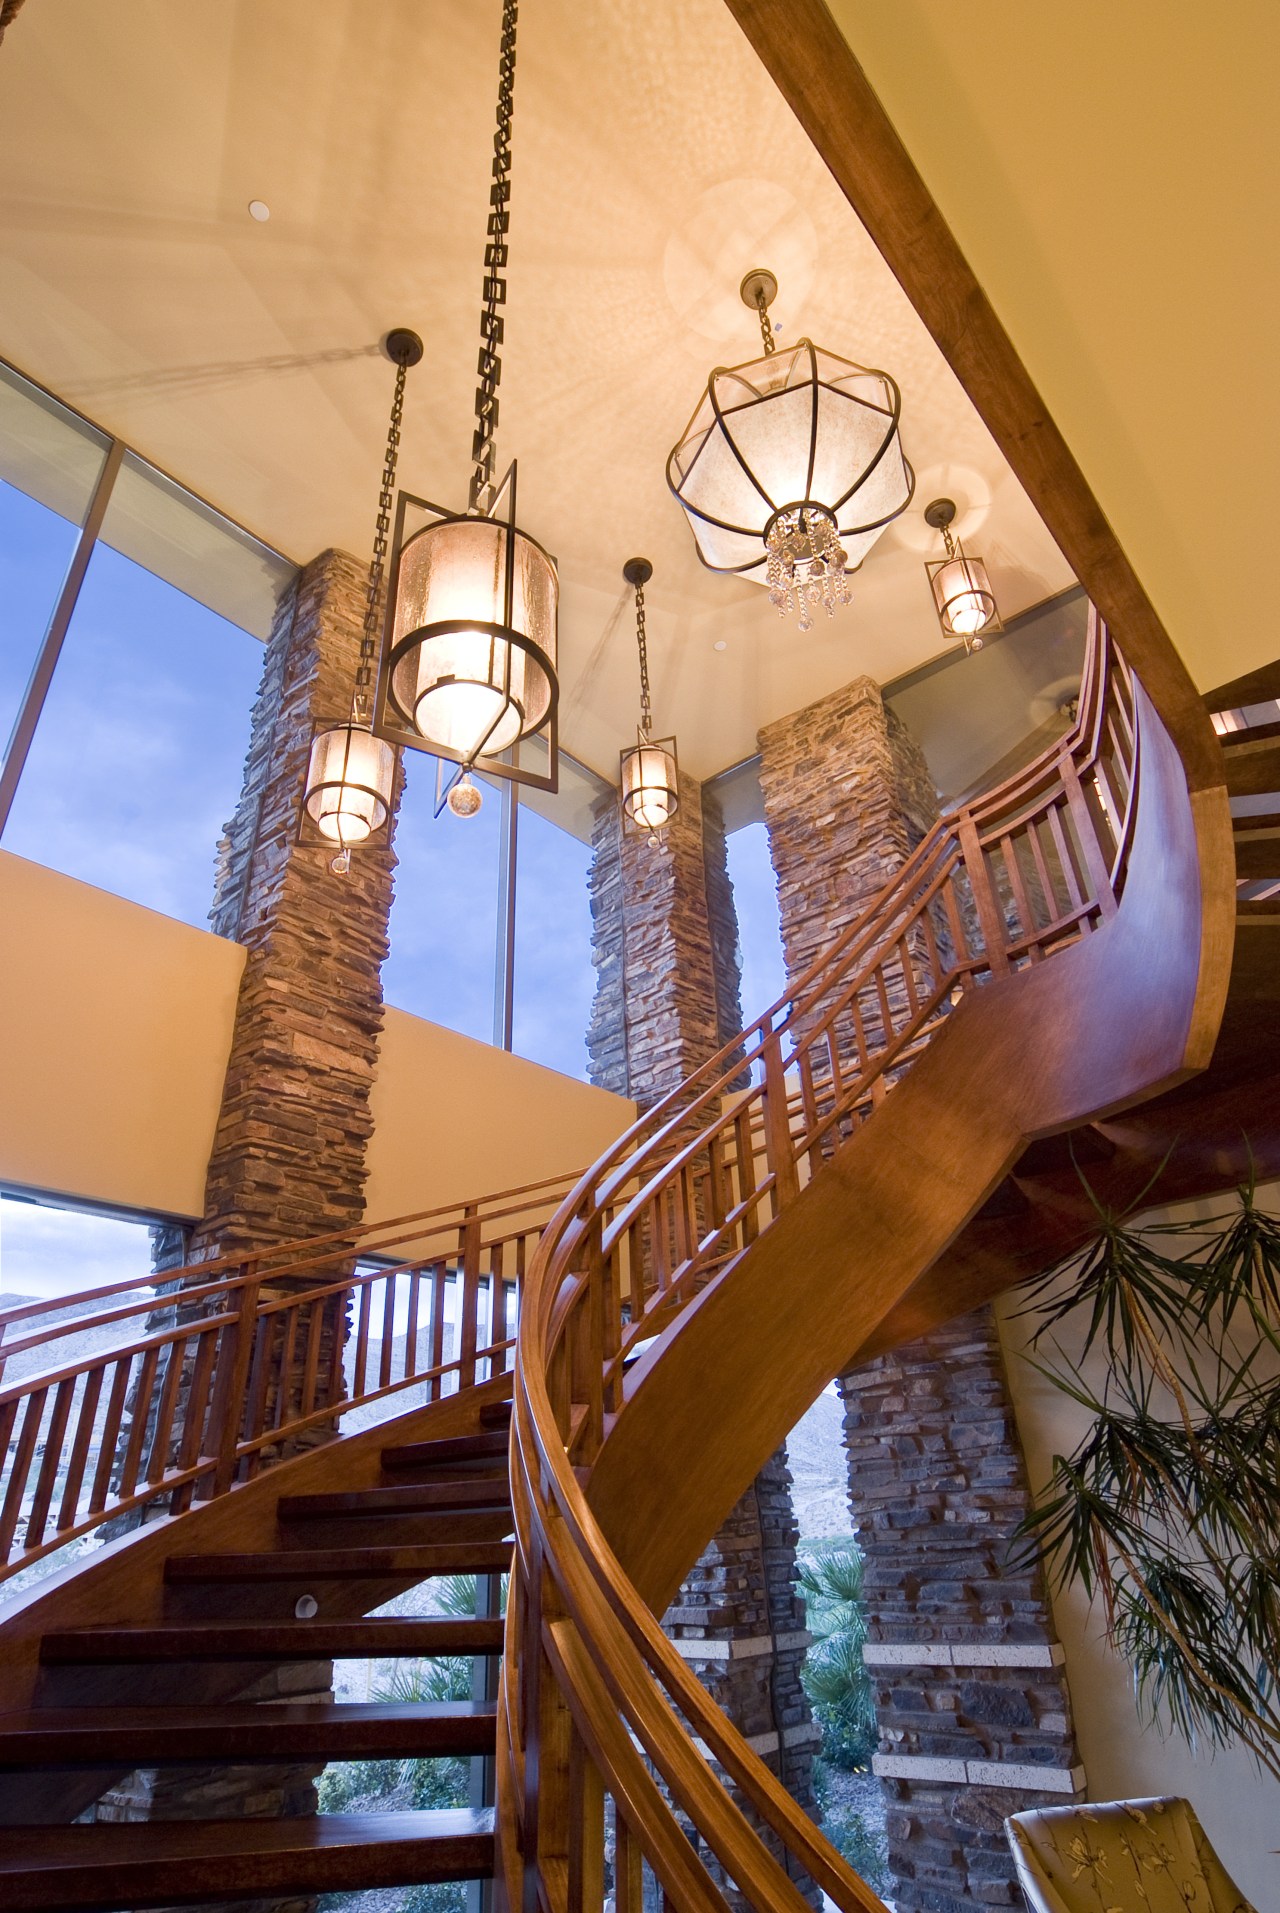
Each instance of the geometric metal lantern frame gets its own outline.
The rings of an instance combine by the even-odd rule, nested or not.
[[[407,492],[398,493],[373,725],[377,737],[457,764],[454,781],[470,768],[549,792],[558,789],[557,660],[558,578],[555,562],[542,546],[515,526],[516,468],[514,461],[485,512],[456,513]],[[546,736],[546,771],[519,767],[519,740],[537,734]]]
[[[903,452],[899,432],[902,394],[888,373],[856,365],[803,339],[732,368],[716,368],[683,436],[668,457],[669,488],[688,515],[700,558],[708,567],[767,582],[767,537],[778,521],[812,513],[832,522],[845,553],[844,570],[856,570],[889,524],[907,507],[914,490],[914,474]]]

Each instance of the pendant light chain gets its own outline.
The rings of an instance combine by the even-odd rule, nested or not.
[[[400,440],[405,388],[408,365],[404,357],[397,360],[395,388],[390,416],[372,554],[368,572],[364,621],[352,705],[353,719],[362,724],[369,722],[374,659],[377,647],[378,626]]]
[[[476,427],[473,437],[469,510],[485,509],[491,501],[495,464],[495,438],[499,415],[498,388],[501,376],[500,348],[504,338],[504,322],[498,308],[506,303],[509,218],[511,187],[511,133],[516,55],[517,0],[504,0],[499,69],[499,84],[486,249],[476,395]]]
[[[637,640],[639,654],[641,689],[641,730],[646,738],[651,737],[652,727],[651,698],[647,651],[647,639],[644,588],[641,584],[636,586],[635,593]]]
[[[755,291],[755,302],[759,317],[765,356],[772,356],[776,350],[776,342],[771,321],[769,317],[767,296],[763,285],[757,284]]]

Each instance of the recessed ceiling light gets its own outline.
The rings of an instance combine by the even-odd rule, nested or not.
[[[721,639],[713,642],[713,649],[718,652],[724,652],[727,648],[727,640]]]
[[[251,217],[258,222],[263,223],[270,219],[270,207],[266,202],[260,199],[253,199],[248,204],[248,210]]]

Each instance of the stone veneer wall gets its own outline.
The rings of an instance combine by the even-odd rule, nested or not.
[[[588,1040],[592,1080],[651,1106],[724,1045],[741,1027],[738,938],[720,808],[695,780],[681,775],[678,816],[655,843],[623,831],[616,798],[602,800],[596,809],[590,884],[597,988]],[[812,1810],[811,1756],[818,1737],[799,1678],[808,1638],[795,1588],[796,1531],[784,1450],[762,1470],[698,1560],[664,1617],[664,1627],[723,1710],[806,1808]]]
[[[877,1763],[888,1798],[887,1826],[899,1913],[957,1913],[976,1904],[1014,1907],[1022,1902],[1002,1822],[1010,1812],[1069,1803],[1083,1787],[1062,1660],[1043,1577],[1017,1563],[1012,1538],[1031,1501],[992,1310],[986,1306],[840,1378],[851,1493],[866,1554],[865,1584],[869,1617],[867,1659],[875,1686],[882,1747]]]
[[[395,857],[390,845],[356,851],[345,877],[329,869],[335,847],[298,841],[298,817],[314,726],[346,718],[356,666],[365,604],[366,569],[345,553],[329,550],[307,565],[281,601],[266,650],[240,800],[218,851],[211,926],[248,947],[202,1218],[188,1237],[187,1258],[193,1261],[344,1229],[363,1216],[366,1147],[372,1130],[369,1103],[383,1018],[380,968],[385,957]],[[132,1774],[97,1805],[98,1819],[269,1817],[315,1811],[315,1766],[219,1767],[149,1770]],[[266,1670],[238,1698],[263,1701],[330,1698],[332,1665],[318,1661]],[[181,1263],[183,1247],[169,1228],[154,1237],[158,1271]],[[314,1901],[261,1902],[261,1913],[300,1913]],[[330,1336],[345,1334],[345,1317],[336,1307],[321,1349],[321,1373]],[[207,1671],[192,1668],[193,1692]]]
[[[887,1796],[889,1853],[898,1913],[957,1913],[976,1904],[1015,1904],[1017,1891],[1001,1825],[1006,1814],[1048,1799],[1063,1803],[1079,1781],[1065,1682],[1050,1610],[1040,1582],[1008,1566],[1006,1543],[1027,1505],[1023,1464],[990,1312],[983,1311],[842,1378],[851,1509],[866,1556],[866,1592],[882,1750],[876,1763]],[[788,975],[795,976],[853,919],[910,854],[937,815],[936,794],[923,755],[868,677],[761,731],[761,777]]]

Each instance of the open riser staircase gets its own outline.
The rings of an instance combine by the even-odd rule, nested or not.
[[[1235,1172],[1216,1108],[1271,1093],[1231,1015],[1275,1020],[1266,825],[1242,822],[1239,905],[1225,787],[1188,791],[1178,751],[1097,621],[1073,733],[997,791],[943,819],[869,907],[785,997],[570,1186],[567,1178],[243,1261],[181,1271],[157,1294],[98,1290],[68,1321],[37,1304],[1,1319],[0,1429],[8,1448],[0,1531],[12,1599],[0,1614],[0,1891],[13,1907],[124,1907],[489,1876],[510,1908],[639,1910],[647,1883],[682,1913],[718,1913],[734,1902],[798,1912],[817,1886],[841,1909],[879,1906],[735,1732],[663,1636],[657,1617],[735,1499],[833,1373],[989,1296],[1086,1236],[1089,1213],[1059,1137],[1086,1138],[1098,1181],[1124,1194],[1203,1089],[1208,1141],[1174,1194],[1222,1186]],[[397,1815],[70,1826],[122,1773],[197,1758],[236,1764],[444,1754],[496,1755],[497,1803],[450,1816]],[[497,1703],[262,1706],[241,1698],[265,1666],[352,1656],[475,1653],[497,1670]],[[369,1618],[389,1600],[435,1573],[512,1571],[507,1621]],[[97,1350],[56,1364],[60,1339],[90,1323]]]

